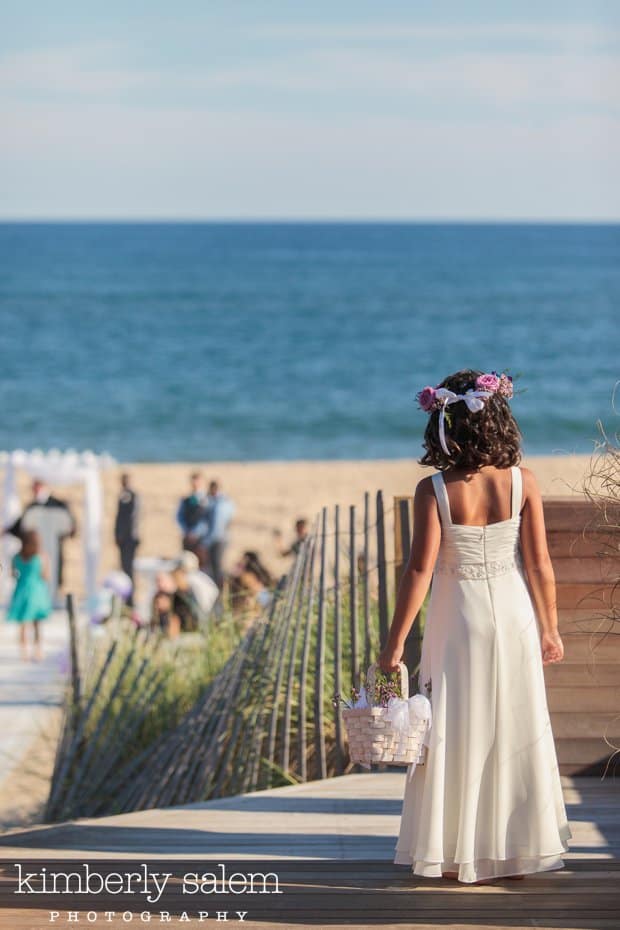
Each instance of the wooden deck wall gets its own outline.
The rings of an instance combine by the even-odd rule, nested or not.
[[[618,550],[612,551],[609,535],[598,527],[597,513],[590,502],[573,498],[549,498],[544,501],[545,518],[549,548],[556,578],[559,622],[565,648],[565,662],[545,669],[548,700],[561,770],[565,774],[593,774],[603,771],[615,745],[620,747],[620,622],[617,618],[618,592],[615,587],[619,576]]]

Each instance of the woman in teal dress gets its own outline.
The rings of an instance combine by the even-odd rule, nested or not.
[[[41,659],[40,621],[48,618],[52,608],[49,590],[47,583],[49,576],[49,568],[46,555],[40,552],[40,541],[38,532],[32,530],[24,533],[22,537],[22,550],[13,557],[12,565],[16,583],[8,611],[7,620],[20,624],[20,646],[23,658],[27,659],[27,628],[32,623],[33,635],[33,659],[37,661]]]

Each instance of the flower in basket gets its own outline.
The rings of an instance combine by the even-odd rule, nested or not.
[[[375,684],[374,693],[371,697],[371,703],[378,706],[387,707],[390,699],[395,697],[402,698],[402,690],[400,674],[399,670],[390,673],[386,673],[378,667],[375,672]]]
[[[339,692],[335,692],[332,699],[332,705],[336,708],[341,704],[345,707],[350,709],[359,704],[360,698],[365,698],[365,690],[362,686],[362,692],[358,691],[353,685],[350,690],[350,698],[343,698]]]

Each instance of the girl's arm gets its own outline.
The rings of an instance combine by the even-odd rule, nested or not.
[[[50,564],[49,559],[46,553],[42,552],[40,553],[41,567],[41,575],[43,579],[48,583],[50,579]]]
[[[542,498],[534,475],[528,468],[522,468],[525,501],[523,506],[520,533],[521,551],[529,588],[541,630],[543,661],[545,665],[562,660],[564,652],[558,629],[555,577],[547,545]]]
[[[399,585],[397,600],[391,625],[386,643],[377,661],[381,669],[385,672],[395,671],[402,656],[406,638],[421,607],[429,587],[441,539],[441,527],[431,477],[421,479],[417,486],[414,497],[413,539],[410,554]]]

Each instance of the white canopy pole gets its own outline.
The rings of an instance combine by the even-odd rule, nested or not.
[[[19,516],[20,512],[20,503],[16,487],[14,459],[15,453],[8,454],[4,453],[1,460],[5,468],[4,483],[4,493],[2,507],[2,528],[12,525]],[[2,581],[0,588],[3,603],[8,597],[12,586],[11,564],[13,556],[19,547],[17,542],[13,536],[7,534],[2,537]]]
[[[84,552],[84,574],[87,609],[90,614],[95,605],[100,554],[103,511],[103,499],[100,470],[96,459],[86,465],[84,469],[84,480],[85,496],[84,500],[85,516],[83,532]]]

